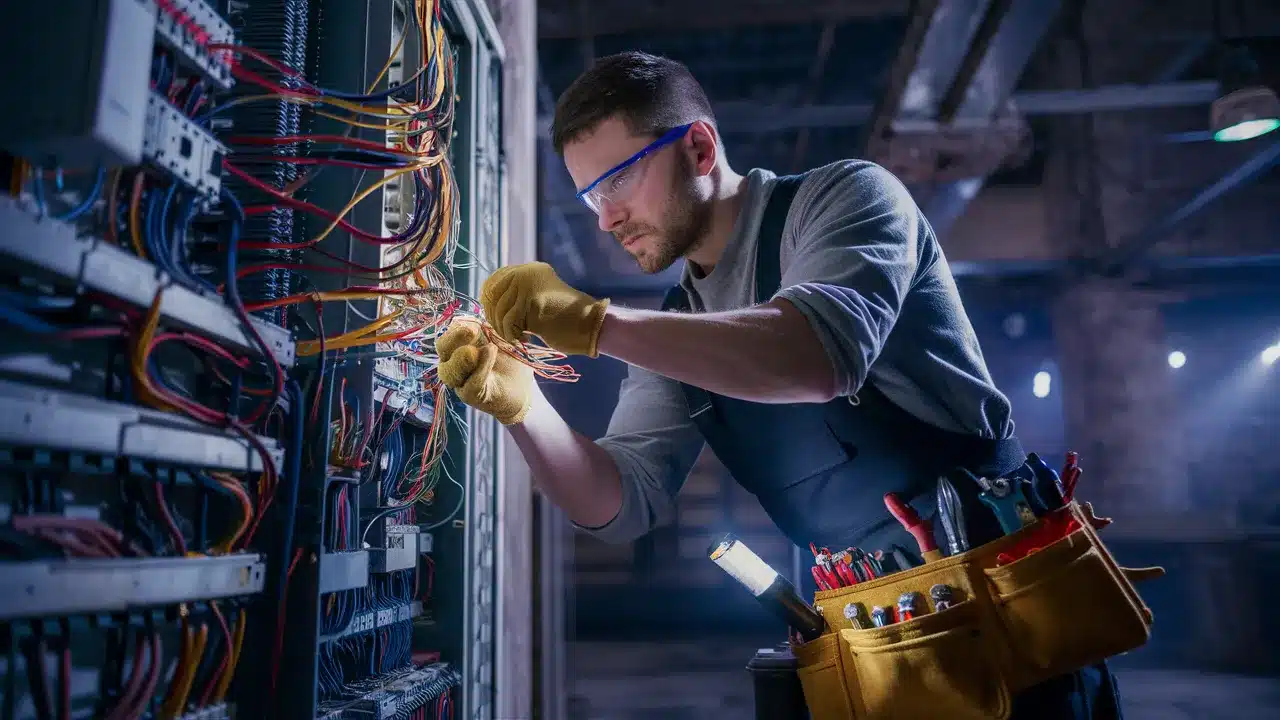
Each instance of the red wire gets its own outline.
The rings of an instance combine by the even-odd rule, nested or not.
[[[232,642],[230,630],[224,616],[215,604],[211,604],[210,607],[221,628],[224,638],[224,653],[216,672],[212,674],[199,701],[199,707],[207,707],[214,691],[221,677],[228,669],[232,651]]]
[[[405,241],[397,238],[386,238],[361,230],[335,213],[307,202],[299,200],[280,191],[224,160],[223,167],[233,175],[260,191],[272,197],[289,207],[307,212],[331,221],[336,220],[339,227],[361,240],[378,244],[397,244]],[[262,243],[242,242],[238,245],[243,249],[269,249],[284,250],[309,248],[317,244],[315,240],[293,243]]]
[[[246,533],[240,544],[242,549],[248,547],[258,528],[259,523],[272,503],[278,479],[270,454],[254,432],[240,421],[233,418],[230,422],[231,427],[241,434],[258,452],[262,459],[264,480],[262,484],[263,490],[258,498],[260,505],[254,517],[253,523]]]
[[[277,623],[275,643],[273,650],[273,659],[271,675],[271,705],[274,709],[276,704],[280,658],[282,653],[285,627],[285,610],[287,606],[287,596],[289,583],[296,567],[303,554],[303,548],[297,548],[287,571],[285,585],[281,592],[281,598],[277,616]]]
[[[316,272],[346,275],[351,274],[351,269],[347,268],[303,263],[267,263],[263,264],[245,266],[238,269],[236,278],[240,278],[272,270],[284,270],[308,272]]]
[[[366,162],[325,158],[276,155],[268,155],[261,158],[264,162],[277,163],[275,162],[304,166],[314,165],[319,166],[335,166],[369,170],[393,170],[406,168],[407,164],[396,164],[385,162]]]
[[[155,480],[154,487],[156,500],[161,517],[167,527],[177,553],[180,557],[185,556],[187,551],[184,539],[174,520],[166,502],[162,482]]]
[[[143,662],[145,647],[142,638],[142,632],[139,631],[136,641],[131,672],[118,701],[108,716],[106,720],[122,720],[139,716],[137,706],[139,701],[137,697],[144,687]]]
[[[59,677],[60,694],[59,713],[59,720],[71,720],[71,685],[70,680],[72,664],[71,665],[70,637],[65,635],[63,640],[65,644],[61,654]]]
[[[96,339],[122,336],[127,334],[127,329],[122,327],[87,327],[72,329],[58,332],[55,337],[62,340],[79,340]]]

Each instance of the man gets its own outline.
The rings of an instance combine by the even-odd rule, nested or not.
[[[564,93],[557,105],[551,136],[586,204],[647,274],[661,272],[683,257],[687,263],[679,286],[667,295],[666,312],[627,309],[573,290],[541,262],[499,269],[486,283],[480,299],[489,323],[508,341],[532,333],[562,353],[615,357],[631,366],[606,436],[596,443],[570,429],[539,391],[528,369],[487,342],[474,325],[456,324],[439,340],[440,376],[466,402],[505,423],[529,464],[537,486],[580,527],[610,542],[633,540],[670,516],[675,498],[705,441],[794,543],[877,548],[912,543],[884,508],[882,496],[890,490],[926,510],[938,476],[957,466],[994,478],[1022,467],[1024,453],[1014,438],[1009,401],[993,384],[937,239],[900,181],[870,162],[848,159],[787,179],[759,168],[741,176],[730,165],[705,93],[683,64],[633,51],[601,59]],[[1111,675],[1102,666],[1046,683],[1018,696],[1015,717],[1118,717]],[[990,540],[999,533],[987,526],[969,531]]]

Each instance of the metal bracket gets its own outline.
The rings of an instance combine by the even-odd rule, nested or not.
[[[0,619],[62,616],[83,613],[124,612],[141,608],[256,594],[262,591],[265,580],[265,565],[258,553],[211,557],[36,561],[20,563],[0,563],[0,576],[5,579],[6,591],[0,594]]]
[[[219,297],[204,295],[182,286],[172,284],[171,278],[152,264],[108,243],[88,238],[77,238],[74,226],[54,220],[38,218],[10,197],[0,197],[0,253],[20,266],[11,270],[33,270],[63,281],[77,290],[90,290],[112,296],[140,308],[148,308],[162,288],[161,313],[165,321],[230,345],[238,350],[260,354],[261,350],[245,331],[240,319]],[[294,366],[296,345],[289,330],[255,318],[251,320],[278,363],[286,367]]]
[[[207,426],[183,417],[81,395],[0,380],[0,406],[6,409],[0,419],[0,445],[76,452],[93,455],[150,460],[172,465],[243,472],[263,471],[262,457],[250,443],[234,432]],[[277,471],[282,467],[284,453],[275,439],[258,437]]]

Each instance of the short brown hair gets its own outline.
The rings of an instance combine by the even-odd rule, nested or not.
[[[685,65],[673,60],[636,51],[630,51],[600,58],[570,85],[557,102],[551,132],[553,147],[561,155],[565,145],[594,130],[608,118],[619,114],[633,133],[658,135],[676,127],[699,120],[715,123],[710,104],[703,89]]]

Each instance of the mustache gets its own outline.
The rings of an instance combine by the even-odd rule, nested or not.
[[[637,224],[633,225],[626,225],[612,232],[615,238],[620,242],[645,234],[657,234],[657,229],[651,226],[643,224]]]

